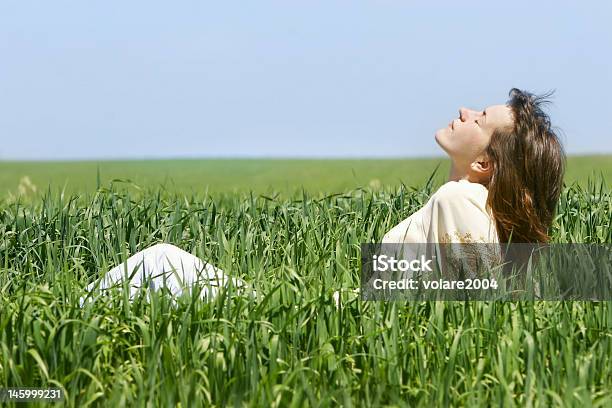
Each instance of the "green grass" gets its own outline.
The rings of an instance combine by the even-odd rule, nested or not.
[[[132,193],[103,189],[91,194],[38,196],[29,201],[3,200],[0,209],[0,387],[35,386],[61,386],[66,392],[68,406],[101,405],[125,406],[162,405],[347,406],[392,405],[445,406],[610,406],[612,402],[612,307],[609,302],[431,302],[409,303],[361,302],[348,290],[338,310],[331,297],[334,290],[359,286],[360,242],[378,242],[385,231],[421,206],[437,186],[421,186],[416,189],[364,189],[326,196],[320,192],[273,199],[255,194],[186,195],[155,189]],[[208,304],[185,296],[174,308],[164,293],[131,303],[118,291],[105,302],[77,306],[86,284],[125,256],[159,242],[168,241],[254,284],[259,298],[233,296],[231,291]],[[564,189],[553,231],[555,242],[612,242],[612,191],[587,181]]]
[[[336,160],[273,160],[269,159],[237,160],[210,159],[206,160],[172,160],[77,162],[0,162],[0,198],[17,194],[21,180],[26,176],[39,191],[45,191],[50,185],[53,191],[65,190],[67,194],[93,192],[101,185],[106,186],[113,180],[130,180],[136,185],[142,187],[162,187],[168,191],[187,194],[207,191],[212,194],[253,191],[257,194],[272,194],[276,192],[288,196],[303,189],[310,194],[343,192],[362,187],[399,187],[403,183],[409,186],[419,185],[425,182],[436,166],[441,165],[435,181],[441,183],[448,176],[449,161],[443,157],[426,159]],[[575,181],[582,183],[590,176],[602,173],[606,180],[612,180],[612,156],[598,156],[569,157],[566,182],[570,184]]]

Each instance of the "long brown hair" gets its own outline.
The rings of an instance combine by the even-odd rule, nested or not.
[[[487,186],[489,190],[487,204],[492,212],[500,242],[530,243],[549,242],[550,238],[549,233],[555,213],[557,203],[562,189],[566,163],[565,153],[558,137],[551,125],[549,116],[542,110],[542,106],[549,103],[550,92],[539,96],[514,88],[509,93],[510,98],[508,102],[514,118],[512,126],[498,129],[493,133],[486,151],[493,165],[492,174]]]

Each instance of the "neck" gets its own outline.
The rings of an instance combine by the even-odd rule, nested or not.
[[[466,166],[461,165],[455,162],[456,161],[451,161],[451,165],[449,177],[448,181],[454,181],[465,180],[472,181],[469,176],[469,172],[467,171]]]

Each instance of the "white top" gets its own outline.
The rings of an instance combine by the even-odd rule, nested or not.
[[[492,243],[499,243],[498,237],[493,218],[486,206],[488,191],[486,187],[479,183],[473,183],[466,180],[450,181],[440,187],[430,198],[424,206],[386,233],[382,241],[384,243],[469,243],[473,242]]]

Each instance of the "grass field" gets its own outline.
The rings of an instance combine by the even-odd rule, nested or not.
[[[124,163],[113,169],[100,165],[101,190],[96,192],[96,164],[1,164],[2,187],[15,193],[20,177],[28,175],[39,191],[24,200],[6,197],[0,203],[0,387],[55,386],[65,389],[68,406],[108,405],[127,406],[159,405],[348,406],[390,405],[405,406],[612,406],[612,305],[608,302],[428,302],[413,303],[362,302],[350,291],[345,291],[339,309],[331,298],[334,290],[359,286],[360,242],[378,242],[386,230],[419,208],[442,181],[426,187],[424,182],[437,161],[407,163],[359,162],[280,162],[275,171],[270,162],[224,162],[219,165],[194,161],[173,167],[171,162]],[[119,291],[105,301],[78,307],[85,285],[122,258],[158,242],[174,244],[255,285],[258,298],[234,296],[232,291],[207,304],[184,296],[175,308],[163,293],[131,303]],[[607,186],[590,183],[584,177],[595,166],[610,179],[610,158],[577,159],[571,162],[567,177],[580,182],[564,189],[553,231],[554,242],[612,242],[612,192]],[[272,186],[283,194],[294,191],[275,182],[304,179],[304,193],[258,196]],[[111,178],[131,178],[146,189],[108,190]],[[85,191],[78,195],[40,194],[50,179],[55,187],[67,180],[71,192]],[[159,189],[155,184],[172,173],[173,188]],[[221,195],[203,195],[199,186],[207,185]],[[400,180],[416,189],[400,187]],[[257,195],[241,191],[252,187]]]
[[[137,186],[149,188],[162,187],[166,190],[179,193],[229,193],[253,191],[258,194],[270,194],[279,193],[285,196],[304,190],[312,195],[340,193],[361,187],[399,187],[403,183],[409,187],[424,183],[436,167],[440,166],[435,182],[442,183],[448,175],[449,160],[441,158],[425,159],[367,160],[223,160],[161,160],[139,161],[65,162],[0,162],[0,197],[18,193],[21,180],[26,176],[40,192],[50,186],[53,191],[64,190],[68,193],[94,192],[99,184],[107,187],[112,180],[129,180]],[[612,155],[569,157],[566,181],[569,185],[574,181],[585,183],[589,176],[598,176],[601,172],[607,181],[612,179]],[[129,187],[128,183],[120,183],[124,187]]]

